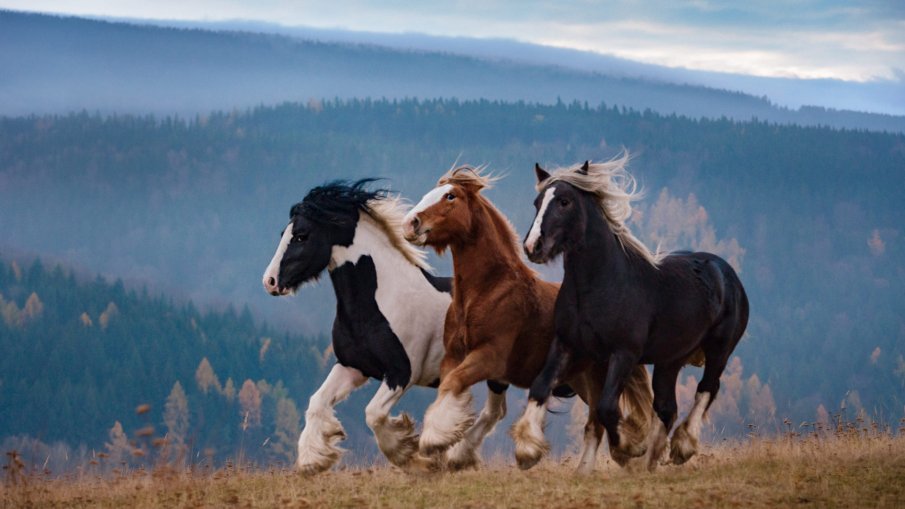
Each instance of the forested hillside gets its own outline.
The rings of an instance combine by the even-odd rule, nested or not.
[[[546,105],[484,101],[388,101],[310,102],[188,118],[75,115],[0,119],[0,212],[3,248],[57,260],[127,281],[138,281],[216,309],[248,303],[253,315],[266,316],[279,327],[315,334],[326,330],[333,315],[329,284],[304,289],[294,298],[275,299],[264,294],[258,279],[273,252],[289,208],[312,186],[332,178],[386,177],[385,184],[416,201],[454,161],[486,164],[507,176],[487,193],[523,234],[533,215],[533,164],[555,165],[611,157],[625,145],[635,156],[630,168],[648,193],[631,225],[652,247],[708,249],[727,257],[739,268],[751,300],[751,324],[725,379],[716,433],[744,433],[749,422],[773,427],[771,417],[813,421],[843,411],[893,421],[901,418],[905,401],[905,248],[902,219],[905,136],[727,120],[702,120],[579,103]],[[206,314],[179,306],[135,321],[142,326],[114,346],[146,345],[147,358],[128,350],[116,359],[132,359],[117,376],[145,376],[137,386],[159,406],[179,380],[192,403],[193,373],[206,356],[223,385],[229,377],[237,391],[247,378],[276,387],[279,379],[296,403],[305,402],[320,372],[308,348],[278,332],[257,329],[248,313],[218,312]],[[73,339],[60,353],[74,371],[104,356],[95,344],[116,327],[100,328],[101,316],[112,302],[122,315],[144,300],[119,286],[97,285],[98,297],[69,299],[65,309],[38,286],[18,282],[18,293],[0,289],[22,316],[30,316],[28,297],[34,291],[46,312],[61,313],[56,326],[45,331],[23,317],[21,324],[3,329],[3,339],[16,347],[16,360],[2,374],[5,388],[23,379],[27,370],[42,369],[53,333]],[[117,407],[91,425],[109,430],[113,419],[125,420],[144,394],[126,395],[99,375],[86,375],[101,394],[111,390]],[[236,333],[236,349],[224,350],[202,341],[191,320],[210,338],[226,342],[225,330]],[[258,361],[264,336],[288,353]],[[680,397],[689,398],[694,381],[683,377]],[[54,433],[50,426],[36,426],[33,412],[27,429]],[[45,413],[57,403],[46,401],[28,411]],[[86,328],[77,319],[85,311],[94,325]],[[150,299],[148,305],[163,310],[166,302]],[[448,271],[447,261],[436,262],[442,273]],[[549,277],[557,277],[554,268],[542,268]],[[162,313],[176,321],[155,321]]]
[[[331,42],[245,32],[184,29],[43,15],[0,10],[0,114],[61,113],[84,110],[108,113],[196,114],[218,109],[244,108],[317,98],[431,98],[438,97],[555,103],[558,99],[587,101],[698,117],[748,119],[754,118],[805,125],[823,125],[904,132],[905,117],[813,108],[794,110],[776,107],[763,94],[753,95],[662,80],[629,77],[616,67],[613,73],[584,71],[587,67],[572,68],[518,62],[495,57],[480,58],[437,51],[416,51],[372,45]]]
[[[300,423],[299,402],[306,401],[331,359],[325,354],[325,340],[278,333],[255,323],[247,307],[238,312],[231,307],[222,312],[200,312],[192,303],[178,304],[167,298],[125,289],[121,281],[110,283],[102,279],[82,281],[60,266],[46,267],[39,259],[24,267],[14,261],[0,260],[0,409],[0,441],[5,451],[15,450],[46,465],[57,474],[71,466],[84,466],[100,452],[119,458],[107,463],[116,468],[123,461],[136,465],[154,453],[152,439],[166,437],[172,447],[186,446],[194,462],[202,454],[219,463],[242,452],[250,461],[291,463]],[[136,411],[141,405],[149,405],[149,409]]]

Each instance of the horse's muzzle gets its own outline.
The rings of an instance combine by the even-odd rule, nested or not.
[[[423,226],[419,217],[416,215],[409,219],[405,220],[403,226],[403,237],[409,242],[421,246],[425,244],[427,240],[427,235],[430,231],[430,228],[422,229]]]
[[[550,252],[546,245],[545,239],[542,237],[535,241],[533,249],[530,249],[527,242],[523,244],[524,251],[527,257],[532,263],[543,264],[548,262],[550,258],[549,254]]]
[[[278,285],[275,277],[271,276],[265,275],[262,282],[266,292],[273,296],[284,296],[290,293],[288,289],[282,288]]]

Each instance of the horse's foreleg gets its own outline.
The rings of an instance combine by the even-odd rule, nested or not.
[[[485,404],[475,423],[465,432],[464,438],[455,444],[447,453],[447,465],[452,470],[460,470],[477,466],[480,462],[478,451],[485,437],[490,434],[498,422],[504,418],[507,410],[506,403],[506,391],[509,385],[492,382],[488,382],[489,391]]]
[[[632,426],[630,422],[623,420],[619,404],[619,399],[626,383],[637,363],[638,356],[626,350],[621,350],[613,353],[610,357],[601,398],[596,409],[598,419],[606,428],[611,454],[618,463],[623,464],[625,459],[643,455],[646,451],[644,440],[646,433],[646,423],[642,426]]]
[[[334,406],[367,381],[367,377],[356,369],[343,366],[337,363],[317,391],[311,396],[305,415],[305,426],[298,441],[298,457],[296,463],[297,469],[306,474],[314,474],[328,469],[337,462],[343,451],[336,444],[346,436],[343,427],[334,415]]]
[[[366,423],[373,432],[379,448],[392,464],[401,467],[406,465],[418,448],[418,436],[415,431],[415,423],[407,414],[403,413],[396,417],[391,417],[389,412],[407,390],[407,387],[398,386],[390,389],[385,380],[365,409]]]
[[[473,384],[492,377],[493,359],[483,350],[476,350],[467,354],[460,364],[443,376],[436,399],[425,413],[423,431],[420,438],[420,451],[424,454],[430,456],[444,451],[463,438],[466,430],[474,423],[474,411],[472,407],[472,397],[469,389]]]
[[[570,355],[558,338],[554,338],[544,366],[540,373],[535,379],[529,392],[529,400],[523,415],[513,427],[511,433],[516,445],[516,459],[520,468],[527,469],[535,465],[549,450],[549,446],[544,436],[544,423],[547,401],[560,377],[570,362]]]

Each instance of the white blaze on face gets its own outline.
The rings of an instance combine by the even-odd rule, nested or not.
[[[292,237],[293,224],[291,220],[284,230],[274,256],[265,271],[263,277],[263,283],[265,290],[270,293],[274,291],[279,291],[279,271],[281,262],[285,252]],[[272,277],[273,284],[270,283]]]
[[[423,211],[440,202],[443,198],[453,187],[451,184],[446,184],[435,188],[426,194],[425,194],[419,203],[407,213],[404,219],[404,223],[408,224],[415,215]]]
[[[555,190],[552,186],[546,190],[534,222],[525,243],[527,249],[529,253],[533,253],[536,248],[536,244],[542,233],[541,228],[544,216],[549,205],[553,198]]]

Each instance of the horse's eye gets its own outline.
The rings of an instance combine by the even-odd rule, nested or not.
[[[298,234],[294,236],[293,235],[292,242],[294,243],[298,243],[303,242],[308,239],[308,234],[306,233],[304,234]]]
[[[455,199],[455,195],[451,193],[447,193],[445,196],[446,200],[451,201]]]
[[[563,198],[559,200],[560,204],[560,205],[564,207],[569,205],[571,201],[566,198]]]

